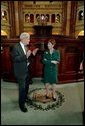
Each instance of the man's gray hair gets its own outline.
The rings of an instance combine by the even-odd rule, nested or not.
[[[30,37],[29,33],[23,32],[22,34],[21,32],[20,39],[21,40],[26,38],[30,38]]]

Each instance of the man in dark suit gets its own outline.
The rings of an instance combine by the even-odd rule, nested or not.
[[[30,35],[28,33],[24,32],[22,34],[21,32],[20,38],[20,42],[15,44],[12,50],[12,55],[14,66],[14,73],[17,81],[19,85],[19,106],[21,110],[21,111],[26,112],[28,111],[25,105],[25,104],[28,99],[27,94],[28,94],[29,86],[29,81],[30,77],[29,72],[29,66],[30,62],[29,61],[29,57],[30,57],[32,53],[31,50],[27,50],[26,47],[27,49],[27,45],[29,45],[30,39]],[[38,49],[35,49],[33,53],[35,56],[35,52],[36,53]]]

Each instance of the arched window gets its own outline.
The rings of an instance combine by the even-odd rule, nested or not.
[[[49,14],[46,14],[47,18],[47,22],[49,22]]]
[[[52,14],[51,17],[51,23],[55,23],[55,14]]]
[[[30,14],[30,22],[33,23],[34,23],[34,15],[32,14]]]
[[[39,15],[40,14],[36,14],[36,20],[37,18]]]
[[[30,22],[30,18],[29,14],[25,14],[25,22],[29,23]]]
[[[36,19],[39,25],[40,23],[41,25],[40,19],[40,15],[38,14],[36,14]]]
[[[60,14],[57,14],[55,18],[56,22],[60,22]]]

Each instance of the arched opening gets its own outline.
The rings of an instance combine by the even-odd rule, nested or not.
[[[34,15],[32,14],[30,14],[30,22],[33,23],[34,23]]]
[[[30,19],[30,18],[29,14],[25,14],[25,22],[28,23],[29,23]]]
[[[1,30],[1,38],[3,39],[7,38],[7,33],[3,30]]]
[[[79,12],[79,16],[78,14],[79,18],[77,19],[82,20],[84,16],[84,14],[83,10],[80,10]]]
[[[78,36],[84,36],[84,30],[83,30],[79,32]]]

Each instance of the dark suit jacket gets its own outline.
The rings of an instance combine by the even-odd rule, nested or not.
[[[24,52],[20,44],[21,43],[16,43],[18,44],[15,44],[12,50],[12,55],[14,66],[14,70],[15,76],[17,79],[22,78],[22,79],[26,77],[28,71],[27,64],[27,60],[28,60],[25,54],[24,53]]]

